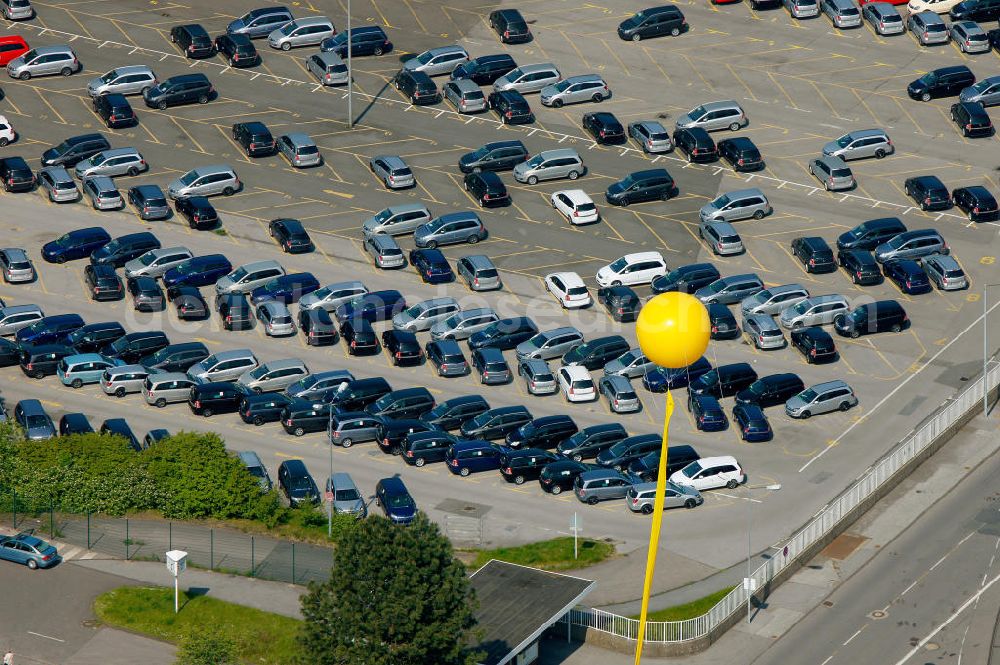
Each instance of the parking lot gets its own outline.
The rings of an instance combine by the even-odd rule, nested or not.
[[[234,333],[131,312],[129,303],[90,304],[82,281],[82,266],[41,264],[38,247],[69,229],[100,224],[115,236],[149,227],[165,246],[186,245],[197,253],[224,252],[233,264],[278,257],[289,270],[311,270],[324,284],[359,277],[371,288],[399,288],[410,302],[440,294],[459,296],[463,307],[485,302],[503,316],[529,314],[542,329],[571,323],[590,337],[619,332],[634,341],[632,324],[615,324],[601,308],[565,313],[544,290],[540,277],[557,270],[578,271],[593,290],[598,268],[626,253],[654,249],[663,253],[669,267],[713,260],[723,275],[757,272],[767,285],[800,282],[814,294],[841,293],[854,302],[900,299],[913,325],[901,333],[838,340],[840,361],[822,366],[806,365],[796,350],[756,351],[742,341],[713,342],[708,357],[714,363],[751,361],[759,375],[797,371],[807,384],[838,378],[849,381],[862,401],[854,410],[796,422],[771,409],[775,441],[745,445],[733,428],[718,434],[697,433],[679,394],[671,441],[692,443],[701,454],[736,454],[750,474],[750,486],[781,482],[780,494],[753,493],[759,545],[776,542],[819,509],[975,371],[979,338],[966,330],[979,317],[981,285],[995,280],[996,225],[970,223],[958,210],[925,214],[902,193],[903,179],[935,173],[950,187],[984,184],[995,191],[996,139],[964,139],[947,116],[951,99],[922,103],[908,99],[905,84],[928,69],[964,62],[981,78],[997,70],[996,55],[964,56],[953,46],[919,47],[908,34],[879,38],[868,28],[839,31],[826,18],[791,20],[784,9],[754,12],[745,4],[680,3],[692,31],[676,38],[622,43],[613,31],[635,9],[622,3],[550,0],[517,5],[527,16],[536,39],[524,46],[500,44],[483,19],[495,6],[453,6],[439,2],[354,2],[355,23],[383,24],[395,44],[394,51],[379,58],[356,58],[356,126],[348,127],[345,90],[321,88],[302,65],[315,49],[269,50],[261,41],[262,66],[246,70],[229,69],[221,59],[186,61],[169,41],[173,24],[199,22],[213,35],[256,3],[228,2],[210,9],[164,1],[35,2],[39,18],[2,27],[34,46],[69,42],[84,63],[84,73],[22,82],[3,77],[1,107],[21,137],[0,155],[22,154],[32,165],[43,150],[66,137],[100,129],[111,137],[112,146],[137,146],[151,170],[136,178],[120,178],[120,188],[153,181],[161,186],[194,166],[228,163],[240,174],[245,189],[232,197],[215,199],[225,234],[190,231],[182,220],[141,224],[132,213],[96,213],[84,204],[49,205],[41,195],[1,195],[0,238],[30,250],[42,279],[28,286],[0,286],[7,304],[37,303],[48,313],[78,311],[89,322],[118,318],[130,329],[162,327],[173,341],[204,340],[212,351],[248,346],[263,360],[301,356],[313,371],[346,367],[358,376],[385,375],[394,388],[427,385],[438,399],[481,392],[493,406],[524,403],[535,416],[567,412],[582,426],[620,419],[631,434],[658,431],[664,397],[639,390],[643,411],[627,418],[610,414],[604,401],[570,406],[560,396],[528,397],[519,381],[508,387],[480,387],[474,378],[440,379],[427,367],[394,369],[386,358],[351,358],[339,347],[307,349],[299,338],[267,339],[258,331]],[[459,42],[474,56],[506,51],[520,63],[555,62],[564,74],[602,73],[615,95],[598,109],[612,111],[623,122],[658,118],[666,124],[703,101],[737,99],[750,116],[750,126],[713,136],[750,136],[768,162],[755,174],[736,174],[722,164],[689,165],[678,154],[650,158],[633,145],[600,147],[584,136],[579,116],[598,107],[588,104],[551,110],[529,96],[537,123],[514,128],[499,124],[493,115],[461,116],[446,104],[412,108],[388,83],[401,59],[430,47]],[[462,189],[457,157],[490,140],[521,139],[532,154],[556,147],[575,147],[590,170],[579,185],[599,204],[602,222],[581,228],[570,226],[551,209],[547,196],[568,184],[519,185],[504,173],[513,206],[480,213],[491,234],[475,251],[489,254],[502,270],[505,290],[474,295],[458,285],[424,286],[410,267],[400,272],[379,272],[361,249],[360,221],[382,207],[419,200],[435,214],[477,207]],[[335,452],[335,465],[371,489],[379,477],[401,473],[422,508],[442,523],[448,514],[484,515],[485,537],[493,543],[524,542],[567,530],[574,511],[583,511],[584,534],[639,546],[648,535],[646,519],[633,515],[619,501],[586,508],[572,496],[546,497],[537,487],[508,485],[498,476],[443,478],[452,475],[441,467],[410,468],[368,446]],[[865,219],[898,215],[909,228],[937,227],[972,280],[971,290],[902,295],[890,282],[874,287],[856,287],[842,273],[808,275],[790,253],[790,239],[800,235],[836,236]],[[279,428],[244,426],[235,416],[197,418],[182,404],[163,410],[147,407],[135,396],[117,402],[96,390],[61,388],[54,379],[23,380],[17,368],[4,369],[6,400],[40,397],[53,415],[82,410],[98,421],[125,414],[138,432],[154,427],[219,430],[231,448],[265,452],[272,470],[286,457],[303,457],[317,479],[326,476],[328,451],[323,436],[287,437]],[[124,131],[104,129],[93,112],[84,85],[92,77],[123,64],[149,64],[161,79],[188,71],[204,72],[212,80],[219,97],[210,103],[156,111],[133,98],[140,125]],[[704,507],[670,515],[675,531],[670,550],[717,568],[740,559],[748,490],[711,492]],[[769,197],[774,214],[736,225],[748,250],[737,257],[715,257],[697,237],[698,209],[722,191],[760,186]],[[892,157],[852,162],[858,189],[827,193],[807,172],[824,143],[852,129],[886,128],[897,150]],[[231,123],[261,119],[276,134],[304,130],[318,143],[326,163],[320,169],[295,170],[280,156],[248,160],[230,138]],[[625,175],[653,164],[669,169],[681,195],[669,201],[614,209],[604,204],[604,189]],[[318,245],[316,254],[283,257],[267,235],[266,222],[277,216],[301,219]],[[390,152],[410,163],[419,184],[409,191],[389,192],[367,170],[368,157]],[[345,17],[338,2],[291,4],[295,14],[331,16],[339,30]],[[451,261],[472,252],[465,246],[444,248]]]

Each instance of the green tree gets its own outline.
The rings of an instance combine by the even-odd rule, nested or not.
[[[422,512],[412,524],[403,528],[382,517],[372,517],[345,533],[338,545],[329,582],[311,585],[301,604],[305,622],[302,638],[305,662],[311,665],[474,665],[477,655],[466,648],[473,635],[475,600],[462,564],[454,558],[451,544]]]
[[[192,630],[183,640],[178,650],[176,665],[236,665],[236,644],[234,640],[217,630],[205,629],[207,630]]]

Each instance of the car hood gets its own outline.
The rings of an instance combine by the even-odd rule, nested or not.
[[[410,323],[415,319],[404,311],[397,314],[392,317],[392,323],[393,327],[400,328],[406,327]]]
[[[527,355],[532,353],[536,351],[537,347],[529,341],[520,343],[516,346],[515,350],[516,354],[521,355]]]
[[[621,194],[625,191],[625,187],[619,181],[608,186],[607,191],[608,196],[617,196]]]
[[[959,101],[970,101],[977,100],[981,97],[981,93],[974,88],[970,86],[965,88],[960,92],[959,97]]]
[[[702,218],[709,217],[713,215],[719,211],[719,209],[711,203],[708,203],[701,207],[699,213]]]
[[[927,90],[927,86],[924,82],[918,79],[911,82],[908,86],[908,91],[917,92]]]
[[[364,221],[363,226],[363,231],[368,232],[368,233],[372,232],[380,226],[379,222],[372,216]]]
[[[139,272],[143,270],[146,266],[142,262],[137,259],[133,259],[125,263],[124,270],[126,274],[134,274]]]
[[[55,148],[51,148],[42,152],[42,163],[48,164],[59,157],[60,155]]]
[[[804,400],[797,396],[794,396],[786,401],[786,408],[790,410],[798,410],[808,405]]]
[[[625,369],[625,365],[618,359],[614,359],[605,364],[604,371],[605,375],[616,374],[620,372]]]
[[[358,514],[363,513],[365,509],[365,502],[361,499],[355,499],[357,500],[345,501],[334,501],[334,510],[337,512],[353,513]]]
[[[558,91],[555,86],[555,84],[544,87],[540,92],[541,98],[548,98],[553,96],[558,93]]]
[[[26,60],[22,57],[17,57],[10,61],[7,66],[10,69],[14,69],[23,66]]]
[[[179,179],[174,179],[168,186],[168,192],[173,193],[181,191],[186,185]]]
[[[105,84],[100,77],[95,77],[89,81],[87,85],[87,89],[91,91],[95,91]]]
[[[694,124],[695,120],[688,114],[683,114],[677,118],[676,123],[676,127],[680,128],[689,126]]]
[[[829,156],[835,154],[842,149],[836,141],[832,141],[825,144],[822,150],[822,154]]]

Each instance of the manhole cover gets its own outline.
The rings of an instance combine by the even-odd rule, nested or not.
[[[929,651],[935,651],[939,649],[940,645],[936,643],[932,642],[928,642],[925,646],[924,648]]]
[[[880,610],[872,611],[869,616],[874,619],[881,619],[883,618],[888,614],[884,611]]]

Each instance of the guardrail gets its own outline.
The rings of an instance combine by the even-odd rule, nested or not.
[[[771,589],[778,576],[807,552],[812,556],[812,548],[830,534],[846,516],[875,494],[907,464],[923,452],[941,435],[976,409],[982,409],[984,393],[984,376],[944,402],[922,425],[867,471],[853,484],[834,499],[806,525],[794,534],[780,550],[752,573],[756,590]],[[677,644],[708,637],[716,629],[727,627],[726,623],[736,612],[746,609],[748,603],[747,590],[741,585],[736,587],[705,614],[688,620],[667,622],[647,622],[644,643]],[[575,608],[559,621],[569,632],[578,627],[629,640],[636,640],[639,620],[595,609]],[[1000,366],[994,366],[985,377],[988,390],[994,390],[1000,383]]]

